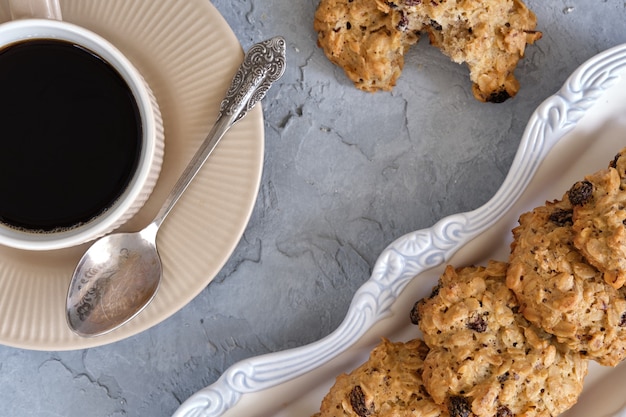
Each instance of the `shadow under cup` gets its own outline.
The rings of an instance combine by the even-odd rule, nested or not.
[[[162,161],[163,143],[160,114],[154,97],[140,75],[119,51],[98,36],[81,28],[65,22],[32,19],[7,23],[0,26],[0,111],[0,243],[22,249],[43,250],[57,249],[80,244],[109,232],[130,218],[146,201],[156,182]]]

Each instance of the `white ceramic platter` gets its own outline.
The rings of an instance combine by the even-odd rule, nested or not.
[[[350,371],[367,359],[370,351],[384,336],[394,341],[405,341],[420,335],[416,327],[409,322],[409,312],[415,301],[429,294],[446,264],[457,266],[484,264],[490,259],[507,261],[512,228],[516,226],[519,215],[549,200],[560,198],[573,183],[587,174],[606,167],[620,149],[626,146],[626,44],[602,53],[588,61],[569,77],[562,89],[539,106],[531,117],[508,175],[500,189],[490,201],[476,210],[444,218],[431,228],[407,234],[389,245],[379,257],[371,277],[356,293],[344,321],[334,332],[320,341],[298,348],[253,358],[237,363],[227,370],[217,382],[191,396],[176,412],[175,417],[244,416],[309,416],[318,411],[322,398],[340,373]],[[626,367],[604,368],[592,363],[585,384],[585,389],[579,403],[567,413],[567,417],[610,416],[625,403],[624,396],[619,390],[626,382]]]
[[[0,344],[39,350],[61,350],[91,347],[122,339],[149,328],[175,313],[206,287],[227,260],[242,235],[256,200],[262,170],[264,144],[262,110],[258,105],[230,130],[179,202],[159,232],[158,243],[164,266],[164,278],[156,298],[138,317],[118,330],[97,338],[80,338],[69,331],[64,314],[65,300],[71,274],[87,245],[71,249],[38,253],[0,248]],[[217,116],[219,105],[243,56],[240,44],[218,11],[206,0],[60,0],[64,19],[92,30],[116,45],[136,66],[153,89],[163,115],[165,132],[165,156],[162,171],[154,192],[145,206],[123,229],[139,230],[149,223],[200,143],[205,138]],[[0,5],[0,22],[8,19],[8,7],[3,1]]]

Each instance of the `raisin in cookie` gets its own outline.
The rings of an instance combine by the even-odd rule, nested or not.
[[[436,403],[446,405],[451,416],[494,417],[525,416],[557,416],[575,404],[582,389],[583,379],[587,371],[587,359],[557,343],[552,336],[527,321],[518,311],[517,298],[505,285],[507,263],[490,261],[487,267],[477,266],[459,268],[447,267],[432,295],[417,302],[412,312],[412,319],[416,319],[430,350],[424,361],[423,381],[427,391]]]
[[[615,288],[621,288],[626,282],[626,149],[622,149],[607,168],[586,177],[584,181],[577,183],[576,187],[587,191],[581,199],[574,204],[573,217],[574,245],[582,252],[588,262],[604,273],[604,279]]]
[[[322,401],[320,412],[315,416],[326,417],[376,417],[413,415],[423,417],[448,417],[445,411],[433,402],[424,391],[421,377],[423,361],[428,351],[427,346],[418,338],[405,343],[401,342],[393,343],[384,338],[381,343],[373,349],[368,360],[349,374],[343,374],[337,377],[336,382]]]
[[[559,341],[568,345],[571,349],[585,353],[588,357],[604,365],[614,366],[626,357],[626,287],[618,290],[606,283],[601,272],[587,262],[573,244],[574,235],[572,227],[573,210],[571,201],[578,201],[585,198],[585,187],[574,187],[559,200],[550,202],[520,216],[518,225],[514,230],[506,284],[516,295],[520,303],[520,310],[527,319],[557,337]]]
[[[394,12],[380,8],[376,0],[321,0],[315,13],[314,28],[318,35],[318,43],[329,60],[343,69],[355,86],[365,91],[390,90],[395,85],[404,65],[404,56],[410,45],[418,41],[416,33],[398,30],[393,26]]]
[[[532,44],[542,36],[541,32],[536,31],[536,17],[521,0],[434,0],[430,1],[410,0],[377,0],[382,4],[389,4],[391,9],[401,12],[395,26],[404,28],[408,31],[426,32],[432,45],[436,46],[456,63],[466,63],[469,69],[475,98],[484,102],[502,102],[511,97],[515,96],[519,89],[519,83],[514,74],[519,61],[524,56],[526,44]]]

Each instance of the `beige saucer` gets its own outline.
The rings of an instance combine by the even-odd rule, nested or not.
[[[47,252],[28,252],[0,246],[0,344],[38,350],[63,350],[84,348],[111,343],[152,327],[176,312],[190,301],[214,278],[231,254],[244,231],[256,200],[262,170],[264,145],[262,108],[258,106],[231,129],[163,225],[157,240],[164,265],[164,279],[154,301],[132,322],[118,330],[98,338],[84,339],[71,332],[66,323],[64,309],[67,290],[74,267],[87,246]],[[92,30],[110,41],[125,54],[144,76],[156,95],[163,115],[165,131],[165,155],[161,175],[152,195],[142,210],[124,226],[123,230],[140,230],[153,218],[165,197],[215,120],[221,100],[243,56],[240,44],[223,18],[210,2],[203,0],[106,0],[68,0],[60,2],[64,19]],[[7,6],[0,3],[0,21],[8,20]]]

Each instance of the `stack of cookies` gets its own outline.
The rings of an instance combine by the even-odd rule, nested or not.
[[[410,313],[411,321],[419,327],[424,338],[405,342],[391,342],[385,339],[372,352],[368,361],[349,374],[341,375],[322,402],[319,417],[359,416],[480,417],[556,417],[575,404],[582,389],[589,359],[607,366],[615,366],[626,358],[626,181],[626,147],[607,167],[575,183],[559,200],[551,201],[520,216],[519,225],[513,229],[513,241],[508,262],[492,260],[485,266],[447,267],[430,295],[417,301]]]
[[[519,0],[321,0],[315,13],[314,28],[318,34],[318,43],[330,61],[342,68],[357,87],[366,91],[389,90],[393,88],[403,69],[404,57],[410,46],[418,42],[421,33],[427,34],[432,45],[436,46],[455,63],[466,63],[469,69],[475,98],[484,102],[502,102],[515,95],[519,89],[519,84],[513,73],[519,61],[524,55],[526,46],[541,38],[542,34],[536,30],[536,16]]]

